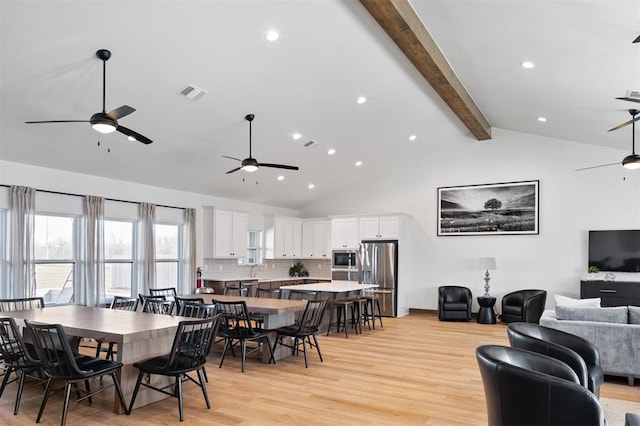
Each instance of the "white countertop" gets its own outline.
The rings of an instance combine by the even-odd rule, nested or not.
[[[362,284],[352,281],[338,281],[334,280],[327,283],[322,283],[304,284],[288,286],[282,286],[279,288],[286,290],[304,290],[335,293],[355,291],[377,288],[378,284]]]

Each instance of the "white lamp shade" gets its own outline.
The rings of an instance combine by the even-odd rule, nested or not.
[[[493,257],[482,257],[484,258],[479,258],[479,269],[484,270],[495,270],[497,269],[496,264],[496,259]]]

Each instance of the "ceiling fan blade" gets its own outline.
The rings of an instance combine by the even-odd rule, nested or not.
[[[627,101],[640,103],[640,98],[622,97],[618,97],[614,99]]]
[[[153,141],[142,135],[134,131],[120,125],[116,128],[117,131],[135,139],[135,140],[145,144],[151,144]]]
[[[604,164],[600,165],[587,167],[577,169],[574,171],[580,171],[592,169],[597,168],[606,167],[614,165],[621,165],[621,162],[616,162],[614,163]]]
[[[238,161],[243,161],[237,158],[224,155],[222,155],[222,157],[235,160]]]
[[[69,123],[74,122],[83,123],[87,123],[90,121],[88,120],[48,120],[44,121],[27,121],[24,123],[29,124],[34,124],[53,123]]]
[[[614,131],[625,127],[639,120],[640,120],[640,117],[637,117],[633,119],[626,122],[622,123],[617,126],[613,128],[608,130],[608,132]]]
[[[106,115],[111,118],[115,120],[126,116],[136,111],[135,108],[133,108],[127,105],[123,105],[107,113]]]
[[[297,166],[282,165],[278,164],[263,163],[259,163],[259,166],[262,167],[266,167],[282,169],[295,170],[299,170],[299,167]]]
[[[241,169],[243,167],[238,167],[236,168],[231,170],[225,173],[228,174],[233,173]]]

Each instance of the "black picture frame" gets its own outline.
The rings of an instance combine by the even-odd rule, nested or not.
[[[483,235],[539,235],[539,180],[526,181],[459,186],[441,187],[437,188],[438,198],[438,213],[437,236]]]

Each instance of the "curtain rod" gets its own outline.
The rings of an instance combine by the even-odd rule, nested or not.
[[[41,192],[59,195],[73,196],[80,197],[84,197],[85,195],[71,193],[65,192],[54,191],[50,190],[36,189],[37,192]],[[137,204],[141,204],[140,202],[110,198],[105,197],[105,200],[111,201],[128,203]],[[170,208],[177,209],[181,209],[185,210],[185,207],[180,207],[165,205],[156,204],[157,207]],[[1,184],[0,186],[9,188],[13,185]]]

